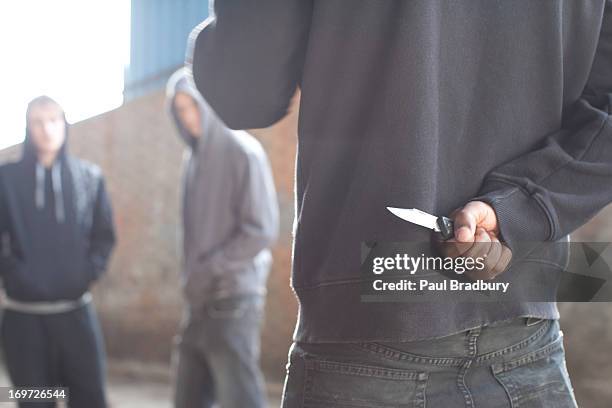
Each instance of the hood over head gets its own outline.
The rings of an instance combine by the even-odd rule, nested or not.
[[[167,85],[166,92],[168,108],[178,130],[182,140],[189,146],[195,150],[197,145],[199,151],[204,143],[208,145],[219,139],[225,133],[231,132],[217,115],[195,87],[191,73],[188,68],[179,68],[170,78]],[[192,136],[191,136],[179,118],[175,108],[175,97],[178,92],[184,92],[193,98],[199,108],[202,132],[198,141]]]
[[[65,138],[55,161],[51,169],[51,180],[55,204],[55,215],[58,222],[63,223],[66,217],[64,190],[66,178],[64,175],[67,171],[66,161],[68,156],[67,148],[69,127],[64,110],[59,103],[50,97],[45,95],[41,95],[31,100],[28,104],[26,112],[26,129],[21,161],[26,167],[34,166],[34,197],[36,208],[41,209],[46,206],[44,189],[46,174],[43,166],[38,161],[36,148],[33,143],[29,125],[29,115],[34,106],[49,104],[54,104],[61,110],[65,126]]]
[[[58,102],[52,98],[46,95],[41,95],[31,100],[28,104],[26,112],[26,120],[25,139],[23,143],[22,157],[22,161],[34,164],[37,160],[37,154],[36,149],[32,141],[32,138],[29,126],[29,115],[32,109],[36,106],[48,104],[54,104],[61,110],[65,125],[65,138],[62,146],[58,154],[57,159],[59,161],[64,161],[68,153],[68,149],[67,147],[68,141],[69,127],[64,110]]]

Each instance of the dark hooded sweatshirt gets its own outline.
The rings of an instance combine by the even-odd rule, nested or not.
[[[0,166],[0,235],[4,237],[0,261],[0,272],[6,294],[12,299],[24,301],[46,301],[78,299],[106,268],[115,240],[111,209],[100,170],[97,166],[68,155],[66,142],[51,168],[46,169],[37,162],[36,154],[28,133],[24,144],[22,160]]]
[[[296,187],[297,203],[292,284],[301,305],[294,339],[304,341],[408,340],[447,335],[483,324],[519,316],[559,317],[555,302],[453,303],[366,303],[360,301],[360,244],[364,241],[429,241],[430,231],[392,216],[385,206],[414,207],[437,215],[446,214],[475,198],[490,203],[497,215],[502,238],[516,253],[522,241],[562,241],[612,200],[612,0],[559,1],[439,0],[392,1],[338,0],[215,1],[215,18],[206,21],[193,32],[190,55],[196,85],[224,121],[232,128],[262,128],[282,119],[297,85],[301,88]],[[567,252],[560,250],[529,254],[529,260],[517,253],[507,274],[513,274],[530,263],[560,269],[567,259]]]

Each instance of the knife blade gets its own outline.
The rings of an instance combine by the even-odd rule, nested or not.
[[[450,218],[442,216],[436,216],[415,208],[407,209],[409,208],[386,207],[390,212],[401,219],[412,223],[432,230],[436,232],[440,232],[442,236],[445,240],[452,238],[454,235],[454,227],[453,222]]]

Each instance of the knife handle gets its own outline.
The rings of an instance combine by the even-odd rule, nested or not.
[[[454,236],[454,221],[447,217],[441,216],[439,217],[438,217],[436,221],[439,228],[441,234],[444,239],[444,240],[448,240]]]

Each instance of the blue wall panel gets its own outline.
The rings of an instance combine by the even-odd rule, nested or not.
[[[193,28],[208,16],[208,0],[131,0],[131,39],[130,64],[126,70],[125,81],[125,96],[126,100],[157,90],[164,86],[167,79],[172,72],[184,62],[187,40],[189,34]]]

